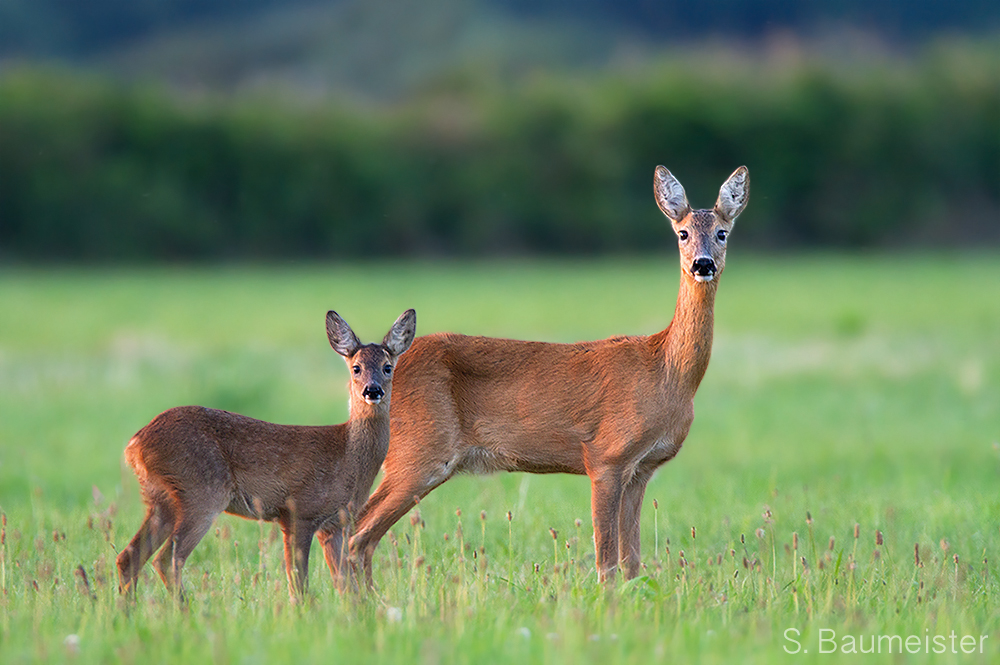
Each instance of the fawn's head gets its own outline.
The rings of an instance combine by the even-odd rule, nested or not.
[[[348,324],[334,311],[328,311],[326,319],[327,334],[332,348],[346,360],[350,374],[350,398],[352,406],[362,402],[372,405],[389,402],[392,374],[398,357],[408,349],[415,337],[416,315],[414,309],[409,309],[398,318],[380,344],[362,345]]]
[[[682,272],[687,278],[700,282],[710,282],[724,269],[726,244],[736,218],[743,210],[748,202],[749,188],[749,176],[746,166],[739,167],[722,185],[715,207],[710,210],[692,210],[688,202],[685,191],[677,179],[664,166],[657,166],[654,178],[654,193],[659,208],[670,219],[674,230],[678,237]]]

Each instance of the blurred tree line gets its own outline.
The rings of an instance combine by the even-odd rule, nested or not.
[[[222,99],[182,97],[152,88],[119,86],[99,80],[29,69],[0,72],[0,256],[9,259],[135,260],[464,254],[628,252],[664,246],[670,235],[652,197],[652,169],[661,162],[681,178],[695,207],[710,207],[724,178],[741,163],[749,167],[753,184],[750,207],[738,227],[740,242],[761,247],[831,246],[972,245],[1000,241],[1000,59],[995,50],[939,47],[915,61],[850,70],[803,59],[776,67],[757,62],[660,63],[633,74],[581,81],[541,77],[517,87],[491,86],[470,73],[393,107],[360,107],[338,102],[254,98]]]
[[[1000,6],[993,0],[956,0],[946,3],[935,0],[796,0],[709,0],[687,1],[613,0],[491,0],[522,14],[539,15],[572,15],[613,21],[629,25],[659,39],[666,35],[673,40],[707,35],[754,38],[771,31],[782,30],[803,34],[838,26],[848,26],[876,33],[894,41],[920,40],[931,34],[949,30],[970,33],[991,31],[1000,26]]]
[[[657,41],[698,39],[707,35],[751,38],[779,29],[803,34],[840,25],[851,25],[896,41],[918,40],[942,30],[981,34],[1000,28],[1000,6],[993,0],[875,0],[732,0],[700,0],[696,2],[652,2],[648,0],[479,0],[480,11],[492,5],[522,16],[544,16],[611,23],[642,31]],[[0,54],[80,56],[181,26],[221,20],[237,20],[266,11],[296,6],[337,5],[349,0],[145,0],[0,0]],[[393,11],[392,0],[375,3],[377,11]]]
[[[86,54],[118,42],[137,39],[159,30],[167,29],[193,21],[228,18],[257,11],[280,4],[280,0],[160,0],[154,1],[114,0],[0,0],[0,56],[17,54],[66,56]],[[290,0],[301,4],[306,0]]]

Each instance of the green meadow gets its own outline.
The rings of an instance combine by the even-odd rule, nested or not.
[[[587,478],[512,474],[454,479],[432,493],[383,540],[374,558],[377,592],[359,597],[335,591],[317,546],[312,551],[309,598],[301,607],[289,604],[278,531],[271,525],[223,515],[194,552],[184,571],[189,601],[178,607],[147,565],[133,607],[118,597],[114,559],[141,522],[143,507],[121,452],[131,435],[162,410],[179,404],[202,404],[282,423],[319,424],[345,421],[347,369],[325,340],[324,312],[336,308],[365,342],[381,337],[404,308],[418,310],[418,334],[443,331],[568,342],[660,330],[671,321],[679,270],[674,252],[641,258],[475,262],[390,262],[245,267],[7,268],[0,270],[0,509],[4,516],[0,561],[0,662],[150,663],[159,662],[269,663],[286,661],[411,663],[552,662],[851,662],[869,650],[905,662],[983,663],[1000,661],[1000,260],[997,254],[757,255],[741,252],[735,238],[719,291],[713,360],[696,399],[696,422],[681,452],[650,483],[642,513],[644,576],[604,588],[595,581]]]

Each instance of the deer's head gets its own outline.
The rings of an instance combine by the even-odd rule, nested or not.
[[[395,322],[380,344],[362,345],[348,324],[334,311],[328,311],[326,319],[327,332],[331,347],[345,359],[350,373],[350,398],[352,406],[363,402],[369,405],[388,404],[391,393],[392,374],[398,357],[408,349],[415,337],[416,316],[415,311],[411,309],[403,313]]]
[[[749,188],[749,176],[746,166],[739,167],[722,185],[718,199],[713,209],[692,210],[681,183],[664,166],[657,166],[654,177],[654,193],[659,208],[670,220],[678,239],[682,272],[685,277],[700,282],[710,282],[721,273],[725,265],[726,244],[736,218],[743,210],[748,202]]]

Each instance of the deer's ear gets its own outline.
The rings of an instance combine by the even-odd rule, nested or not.
[[[328,338],[331,346],[336,352],[346,358],[354,355],[362,345],[350,327],[336,312],[331,310],[326,314],[326,325]]]
[[[747,204],[749,195],[750,183],[748,171],[745,166],[741,166],[729,177],[721,187],[715,209],[728,223],[733,223],[739,214],[743,211]]]
[[[416,315],[415,310],[409,309],[399,316],[383,340],[383,344],[389,350],[391,354],[397,357],[406,351],[412,343],[415,336],[416,326]]]
[[[677,179],[664,166],[657,166],[654,175],[654,193],[658,207],[673,223],[677,223],[684,219],[691,210],[684,189]]]

